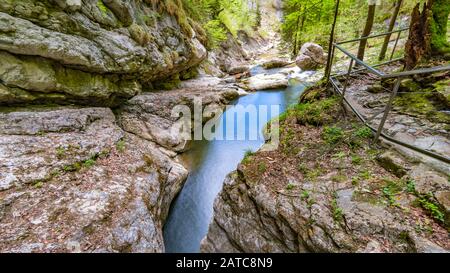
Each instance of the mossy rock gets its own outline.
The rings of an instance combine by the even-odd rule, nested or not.
[[[128,29],[133,40],[135,40],[139,45],[144,46],[148,45],[149,43],[153,41],[153,37],[144,27],[139,25],[135,23],[134,23],[128,27]]]
[[[422,88],[419,83],[412,79],[413,78],[408,78],[403,80],[402,79],[400,86],[400,91],[403,92],[416,92],[421,91]]]
[[[450,108],[450,79],[445,79],[447,80],[443,80],[436,82],[433,86],[435,87],[436,97],[448,108]]]
[[[442,102],[438,99],[439,95],[432,90],[428,89],[423,89],[422,93],[412,93],[402,94],[396,97],[394,101],[395,110],[402,113],[418,117],[422,117],[427,119],[433,122],[446,123],[450,123],[450,115],[441,111],[446,109]]]
[[[179,86],[181,82],[179,74],[176,74],[170,78],[162,81],[154,82],[152,84],[154,89],[157,90],[170,90],[177,89]]]

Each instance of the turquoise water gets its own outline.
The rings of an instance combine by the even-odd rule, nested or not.
[[[199,252],[200,242],[207,233],[209,224],[212,220],[214,200],[220,191],[225,178],[230,172],[234,171],[239,163],[243,158],[246,150],[250,149],[256,152],[265,142],[261,135],[257,140],[230,140],[196,141],[190,150],[182,156],[191,171],[183,189],[172,205],[164,230],[164,236],[166,252],[171,253],[194,253]],[[290,105],[296,103],[305,86],[295,81],[287,89],[281,90],[259,91],[240,98],[233,104],[245,106],[252,105],[258,106],[266,104],[270,110],[270,105],[279,105],[281,113]],[[259,121],[265,123],[274,117],[274,113],[269,112],[266,117],[259,117]],[[226,126],[226,112],[221,118],[219,126]],[[246,126],[246,136],[250,133],[251,126]],[[248,116],[245,121],[248,125]]]

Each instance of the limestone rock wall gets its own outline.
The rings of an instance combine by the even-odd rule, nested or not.
[[[6,0],[0,2],[0,105],[8,105],[22,103],[45,103],[52,102],[110,106],[135,95],[152,82],[160,80],[199,64],[207,55],[206,48],[199,42],[193,29],[177,16],[183,10],[176,10],[169,13],[155,1],[134,0],[130,1],[114,0],[48,0],[40,1],[32,0]]]

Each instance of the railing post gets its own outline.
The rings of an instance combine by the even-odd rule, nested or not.
[[[351,60],[346,77],[344,85],[342,92],[342,102],[344,99],[345,95],[348,85],[348,83],[353,66],[354,62],[354,61],[352,58]]]
[[[392,60],[397,46],[401,35],[401,32],[398,32],[398,34],[393,48],[390,58],[390,60]]]
[[[328,82],[330,80],[331,74],[333,63],[335,51],[335,44],[333,43],[332,45],[331,54],[329,61],[329,66],[327,67],[327,71],[325,71],[326,75],[324,75],[328,78]]]
[[[396,82],[394,88],[392,92],[389,100],[386,106],[383,117],[382,118],[374,140],[375,144],[379,139],[380,137],[386,121],[390,111],[391,111],[393,101],[397,94],[400,86],[401,80],[401,78],[399,77]]]

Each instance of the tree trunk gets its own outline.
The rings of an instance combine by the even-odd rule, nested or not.
[[[375,1],[371,1],[369,5],[367,18],[366,21],[365,27],[362,34],[362,38],[364,38],[370,35],[373,26],[375,14],[375,7],[376,9]],[[364,59],[366,44],[367,46],[367,39],[362,39],[360,42],[357,57],[358,59],[362,60]]]
[[[335,33],[335,28],[339,10],[340,0],[336,0],[334,17],[332,25],[332,27],[330,35],[328,51],[328,55],[327,62],[325,70],[325,78],[327,78],[329,77],[331,73],[332,59],[332,51]]]
[[[431,10],[429,5],[425,3],[421,14],[420,10],[420,6],[418,3],[414,8],[411,16],[411,20],[409,32],[409,36],[405,46],[405,69],[409,70],[413,69],[424,56],[429,55],[431,46],[430,47],[431,37],[430,28]]]
[[[389,32],[393,31],[397,17],[399,13],[403,0],[397,0],[394,10],[394,11],[390,19],[390,21],[388,31]],[[385,38],[384,42],[382,46],[379,58],[380,61],[384,59],[386,54],[386,53],[389,43],[391,36],[391,34],[388,34]]]
[[[430,0],[428,4],[431,8],[432,12],[431,31],[431,54],[433,55],[450,54],[450,45],[447,39],[447,31],[448,19],[450,12],[450,0]]]

